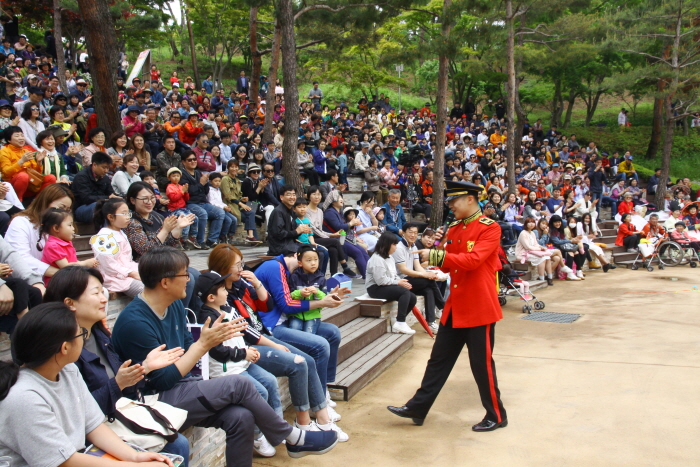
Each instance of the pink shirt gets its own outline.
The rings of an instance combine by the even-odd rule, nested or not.
[[[78,262],[77,254],[72,242],[66,241],[54,236],[49,235],[44,246],[41,261],[52,266],[58,268],[57,261],[65,259],[70,263]],[[51,277],[44,276],[44,282],[47,286]]]
[[[122,231],[116,231],[104,226],[96,235],[91,238],[91,246],[96,258],[100,261],[98,267],[104,278],[104,286],[111,292],[123,292],[129,289],[134,279],[128,275],[134,271],[138,271],[138,264],[133,261],[132,250],[130,243]]]

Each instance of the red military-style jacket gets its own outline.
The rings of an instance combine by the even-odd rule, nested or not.
[[[498,298],[497,272],[502,269],[498,254],[501,236],[501,230],[498,224],[478,211],[473,216],[452,223],[447,232],[444,250],[432,250],[430,256],[430,264],[437,266],[451,276],[450,293],[442,314],[441,322],[446,325],[447,319],[451,314],[453,328],[477,327],[499,321],[503,317]]]

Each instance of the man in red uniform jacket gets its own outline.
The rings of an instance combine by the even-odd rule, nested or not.
[[[468,348],[471,369],[477,384],[486,415],[482,421],[472,427],[473,431],[490,431],[507,426],[507,416],[501,400],[497,383],[495,364],[492,357],[495,323],[503,318],[498,299],[497,272],[502,268],[498,256],[501,234],[499,225],[482,214],[478,201],[481,187],[471,183],[446,181],[446,192],[448,204],[458,220],[451,224],[438,249],[420,250],[423,258],[451,275],[450,294],[443,311],[435,343],[419,391],[402,407],[387,407],[392,413],[413,420],[417,425],[421,425],[450,374],[465,344]]]

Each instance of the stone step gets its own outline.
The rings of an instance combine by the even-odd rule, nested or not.
[[[600,229],[603,236],[616,236],[617,234],[617,229],[611,229],[605,228],[607,229]]]
[[[93,224],[91,223],[74,222],[75,229],[77,235],[84,235],[91,236],[98,232],[95,229]]]
[[[386,333],[368,345],[361,349],[350,358],[338,365],[336,381],[328,385],[334,399],[347,401],[373,380],[394,362],[413,345],[413,335]]]
[[[603,236],[595,239],[595,242],[598,243],[614,244],[617,238],[617,235],[611,235],[607,236],[605,235]]]
[[[91,240],[92,235],[77,235],[73,240],[73,245],[77,252],[91,251],[90,238]]]
[[[385,320],[374,318],[360,317],[340,327],[341,339],[338,354],[338,363],[345,361],[364,347],[372,343],[386,333]]]
[[[615,264],[620,264],[626,261],[632,261],[636,258],[638,254],[637,252],[631,253],[627,253],[624,249],[623,247],[619,247],[624,251],[617,253],[613,253],[613,257]]]

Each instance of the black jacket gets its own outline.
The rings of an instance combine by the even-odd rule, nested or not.
[[[190,195],[189,203],[198,204],[204,204],[208,203],[209,184],[202,185],[199,181],[202,175],[200,171],[195,169],[195,173],[193,177],[187,170],[183,170],[179,185],[189,184],[188,191]]]
[[[281,204],[280,197],[280,185],[277,179],[273,178],[264,189],[262,193],[260,193],[260,201],[263,206],[271,205],[276,207]]]
[[[295,221],[295,216],[291,209],[287,208],[284,204],[279,204],[271,213],[268,224],[268,255],[275,256],[286,253],[288,250],[296,251],[297,247],[296,239],[299,235],[296,231],[297,225]]]
[[[108,198],[113,194],[110,177],[105,176],[99,179],[95,179],[91,165],[83,169],[75,175],[71,188],[74,194],[75,200],[75,208],[82,206],[91,204],[100,200]]]

